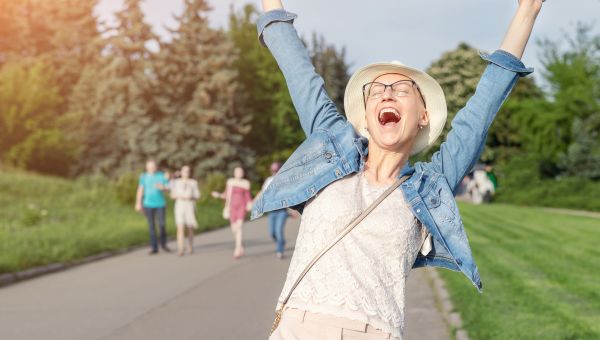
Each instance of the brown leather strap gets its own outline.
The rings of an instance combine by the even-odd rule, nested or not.
[[[293,292],[308,272],[324,254],[330,250],[335,245],[353,229],[368,215],[388,196],[397,188],[411,176],[404,176],[399,179],[393,184],[383,193],[365,210],[357,217],[341,232],[320,252],[312,259],[296,280],[288,294],[282,303],[284,307],[289,300]]]

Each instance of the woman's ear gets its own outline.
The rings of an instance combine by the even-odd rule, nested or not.
[[[429,125],[429,117],[428,112],[425,108],[420,115],[419,124],[421,126],[425,126]]]

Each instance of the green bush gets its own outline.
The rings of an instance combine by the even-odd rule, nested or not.
[[[63,132],[56,130],[40,130],[34,132],[22,142],[12,147],[6,155],[6,160],[17,167],[41,173],[60,176],[67,176],[75,157],[76,151],[71,142],[65,138]]]
[[[596,211],[600,211],[600,201],[597,196],[600,191],[600,182],[578,177],[543,178],[540,173],[545,169],[541,169],[543,163],[537,157],[529,155],[515,157],[504,165],[498,167],[499,187],[494,201],[514,204],[532,206],[542,206]]]
[[[135,202],[136,198],[136,194],[139,178],[137,174],[131,172],[127,172],[120,175],[112,184],[117,200],[121,203],[125,205],[129,205],[133,206]]]
[[[211,193],[212,191],[223,192],[225,188],[225,185],[227,178],[223,173],[217,172],[212,172],[206,176],[206,179],[202,182],[200,184],[201,197],[200,202],[205,203],[211,201],[216,200],[212,198]]]

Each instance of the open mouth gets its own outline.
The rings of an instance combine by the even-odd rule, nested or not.
[[[399,123],[401,118],[399,113],[396,109],[392,108],[384,108],[379,112],[378,119],[379,123],[383,126],[391,127]]]

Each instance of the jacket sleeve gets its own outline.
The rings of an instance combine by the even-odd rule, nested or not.
[[[294,27],[293,22],[297,15],[281,10],[273,10],[265,13],[258,18],[257,26],[260,42],[268,48],[276,60],[285,78],[293,103],[298,114],[302,128],[307,136],[319,128],[331,128],[337,121],[346,119],[339,114],[335,105],[326,92],[323,79],[316,71],[312,63],[308,52]]]
[[[474,95],[470,98],[465,107],[458,112],[451,123],[451,129],[439,150],[432,157],[430,164],[436,171],[443,174],[454,192],[463,178],[471,170],[478,160],[483,149],[489,128],[501,106],[515,85],[519,77],[528,75],[534,70],[530,68],[526,68],[520,60],[508,52],[498,50],[490,55],[481,53],[481,57],[489,63],[478,84]]]

